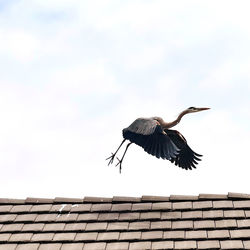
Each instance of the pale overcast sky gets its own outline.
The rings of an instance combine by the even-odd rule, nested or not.
[[[185,194],[241,192],[250,193],[249,177],[250,105],[250,1],[207,1],[129,0],[125,1],[113,0],[32,0],[0,0],[0,184],[0,197],[18,198],[37,197],[131,196]],[[149,155],[136,145],[130,147],[123,163],[122,175],[114,166],[107,166],[106,158],[116,150],[122,139],[122,129],[128,126],[138,117],[162,116],[166,121],[171,121],[184,109],[191,106],[210,107],[209,111],[187,115],[176,128],[184,135],[193,150],[204,155],[196,170],[186,171],[175,166],[168,161],[161,160]]]

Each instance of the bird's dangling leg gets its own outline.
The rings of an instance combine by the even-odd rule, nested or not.
[[[121,165],[123,160],[128,148],[132,143],[131,141],[129,144],[127,144],[126,148],[122,157],[121,160],[117,157],[118,163],[115,165],[118,166],[119,164],[119,170],[121,174]]]
[[[122,145],[125,141],[127,139],[123,139],[122,143],[120,145],[114,154],[112,153],[111,152],[111,156],[105,159],[108,160],[110,159],[109,163],[108,164],[108,165],[112,164],[115,156]]]

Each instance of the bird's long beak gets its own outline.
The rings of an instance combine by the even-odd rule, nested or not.
[[[211,108],[197,108],[197,111],[201,111],[208,110]]]

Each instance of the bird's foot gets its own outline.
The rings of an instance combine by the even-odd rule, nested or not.
[[[120,160],[118,157],[116,157],[118,161],[119,162],[115,165],[118,166],[119,164],[119,171],[121,174],[121,170],[122,166],[121,168],[122,162],[123,159]]]
[[[115,155],[116,154],[111,153],[111,156],[105,159],[110,161],[108,162],[108,166],[113,163],[113,162]],[[110,159],[111,160],[109,160],[109,159]]]

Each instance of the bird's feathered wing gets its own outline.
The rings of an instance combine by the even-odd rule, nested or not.
[[[180,167],[187,170],[190,169],[196,168],[197,161],[198,161],[202,160],[199,158],[203,156],[202,155],[195,153],[188,145],[186,140],[183,135],[179,132],[175,130],[172,130],[166,129],[164,130],[171,140],[180,150],[176,156],[171,158],[171,162]]]
[[[156,120],[148,118],[138,118],[127,128],[123,129],[123,137],[140,146],[148,153],[159,158],[171,160],[178,154],[178,148],[172,141],[167,134],[163,131],[161,127]]]

